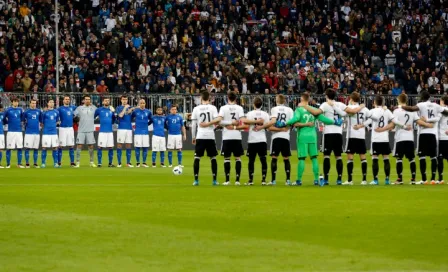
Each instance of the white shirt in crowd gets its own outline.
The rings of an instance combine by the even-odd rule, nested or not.
[[[115,28],[116,24],[116,19],[112,18],[107,18],[105,22],[106,28],[107,31],[111,31]]]

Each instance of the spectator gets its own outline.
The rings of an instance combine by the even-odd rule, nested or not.
[[[116,93],[126,93],[126,88],[123,83],[122,79],[119,79],[116,86],[115,87],[113,92]]]
[[[392,50],[389,50],[389,53],[385,56],[386,72],[387,75],[394,74],[395,72],[396,57]]]
[[[73,77],[70,77],[69,80],[69,82],[66,87],[66,91],[69,92],[74,93],[78,93],[79,91],[79,87],[76,85],[75,80]]]
[[[16,5],[14,1],[1,7],[0,30],[0,83],[6,91],[12,91],[18,76],[22,82],[26,71],[37,86],[45,91],[48,78],[55,87],[55,58],[63,65],[61,76],[73,76],[76,91],[84,89],[93,92],[103,79],[110,91],[136,90],[148,92],[196,92],[211,84],[217,92],[237,87],[240,92],[256,93],[268,89],[268,93],[310,90],[320,93],[330,86],[349,93],[356,89],[362,92],[389,92],[397,82],[409,94],[415,93],[422,80],[431,89],[444,91],[446,82],[443,77],[447,69],[448,10],[443,8],[445,3],[438,0],[417,1],[407,0],[391,4],[385,0],[365,0],[361,5],[350,0],[342,3],[320,1],[280,4],[269,1],[249,1],[242,2],[212,1],[212,6],[185,0],[151,1],[93,1],[74,1],[72,5],[61,3],[60,42],[60,53],[55,55],[55,42],[54,21],[48,20],[54,9],[49,1],[34,1],[32,7],[24,4]],[[247,90],[242,83],[242,77],[246,78]],[[66,91],[70,84],[64,81]]]
[[[100,85],[99,84],[96,88],[97,93],[102,94],[107,93],[109,92],[104,80],[101,80]]]
[[[394,87],[392,89],[392,95],[397,96],[401,94],[402,93],[402,89],[400,87],[398,83],[395,83]]]

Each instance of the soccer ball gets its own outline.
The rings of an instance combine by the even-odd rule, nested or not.
[[[174,175],[181,175],[182,173],[182,168],[178,166],[177,166],[172,169],[174,170],[172,170]]]

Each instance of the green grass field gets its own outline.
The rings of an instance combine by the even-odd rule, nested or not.
[[[303,187],[284,187],[283,164],[279,163],[278,185],[274,187],[260,187],[260,168],[257,164],[256,187],[211,186],[210,162],[205,158],[201,164],[201,187],[192,187],[192,152],[184,152],[184,175],[174,176],[169,168],[127,169],[94,169],[87,167],[88,155],[84,153],[81,169],[71,169],[66,166],[62,169],[0,169],[0,271],[270,271],[391,271],[416,270],[448,271],[447,247],[448,241],[448,185],[410,186],[335,186],[334,163],[332,169],[331,187],[312,187],[311,165],[308,163]],[[361,176],[359,162],[355,161],[355,181],[359,184]],[[220,182],[224,176],[221,157],[218,161]],[[247,157],[245,158],[242,182],[246,180]],[[394,161],[392,167],[392,179],[396,178]],[[293,164],[293,181],[296,173],[296,159]],[[371,168],[369,164],[369,182],[371,177]],[[102,157],[107,163],[107,153]],[[410,178],[407,168],[405,178]]]

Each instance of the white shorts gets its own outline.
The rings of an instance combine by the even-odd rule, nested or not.
[[[26,149],[39,149],[40,139],[40,135],[38,134],[25,134],[24,141],[24,145]]]
[[[59,145],[62,147],[71,147],[75,145],[74,132],[73,128],[71,127],[65,128],[67,127],[60,127],[59,130]]]
[[[6,136],[7,144],[7,149],[22,149],[23,147],[23,136],[22,132],[7,132],[7,138]]]
[[[117,132],[117,143],[124,144],[132,144],[132,130],[128,130],[120,129]]]
[[[106,133],[102,132],[100,132],[98,136],[98,147],[105,148],[109,148],[114,147],[114,140],[113,133],[111,132]]]
[[[59,147],[58,135],[42,135],[42,148],[54,148]]]
[[[156,152],[165,151],[166,151],[166,142],[165,137],[156,136],[152,136],[152,151]]]
[[[146,148],[150,146],[149,139],[149,135],[134,135],[134,147],[140,148],[144,147]]]
[[[1,132],[0,135],[0,150],[5,149],[5,138],[3,132]],[[1,124],[0,127],[1,129]]]
[[[167,145],[167,149],[171,150],[178,149],[182,149],[183,144],[182,141],[182,135],[168,135]]]

